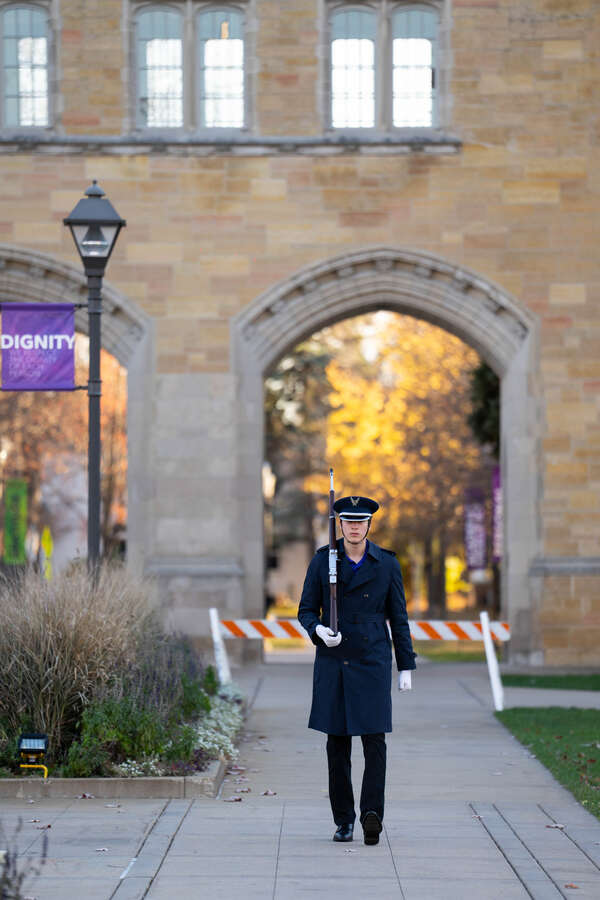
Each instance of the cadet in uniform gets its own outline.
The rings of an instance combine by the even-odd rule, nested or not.
[[[361,735],[365,762],[360,801],[360,818],[366,844],[378,844],[383,821],[386,762],[385,732],[392,732],[391,711],[391,642],[385,620],[389,620],[398,671],[399,690],[411,690],[411,670],[416,668],[408,623],[401,570],[393,552],[382,548],[367,540],[371,518],[380,506],[369,498],[358,496],[339,499],[334,505],[343,536],[338,542],[338,635],[329,628],[329,578],[328,545],[319,549],[308,567],[297,617],[317,647],[314,667],[312,704],[308,727],[327,733],[327,752],[329,776],[329,796],[336,829],[334,841],[351,841],[356,816],[351,778],[351,744],[353,735]]]

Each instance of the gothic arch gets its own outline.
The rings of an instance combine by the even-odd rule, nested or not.
[[[136,463],[128,468],[128,563],[135,568],[141,568],[149,541],[149,523],[143,509],[143,499],[147,492],[149,464],[148,452],[148,424],[153,393],[152,370],[152,349],[153,331],[151,319],[105,280],[103,284],[102,346],[116,357],[127,370],[128,400],[128,458]],[[49,255],[10,245],[0,244],[0,301],[86,303],[87,299],[87,280],[81,268],[63,262]],[[87,309],[76,309],[75,320],[76,330],[88,333]]]
[[[45,254],[9,245],[0,244],[0,301],[86,303],[87,299],[87,280],[81,268],[65,263]],[[131,302],[105,281],[103,287],[102,345],[127,368],[138,344],[149,328],[149,319]],[[76,330],[87,334],[88,326],[87,310],[78,308],[75,316]]]
[[[382,308],[393,310],[427,320],[455,334],[476,349],[500,376],[504,374],[517,350],[534,326],[534,318],[500,288],[466,268],[454,265],[430,254],[393,248],[373,248],[343,255],[326,262],[307,267],[287,281],[266,292],[238,316],[237,327],[246,351],[266,373],[287,350],[308,335],[338,320]]]
[[[259,613],[262,603],[263,565],[262,536],[260,469],[264,449],[262,380],[285,352],[307,336],[336,321],[370,311],[386,309],[424,319],[451,332],[476,349],[501,378],[502,428],[501,462],[503,471],[505,510],[505,554],[503,562],[503,613],[509,616],[516,636],[511,642],[512,658],[528,658],[529,648],[535,646],[532,611],[535,604],[528,569],[539,548],[539,457],[538,444],[539,402],[537,390],[537,319],[499,286],[472,271],[425,252],[392,247],[373,247],[355,251],[309,266],[261,295],[234,319],[232,331],[232,360],[238,379],[240,461],[238,495],[242,502],[240,541],[246,579],[247,612]]]

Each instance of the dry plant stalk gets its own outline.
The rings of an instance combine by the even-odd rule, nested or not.
[[[0,584],[0,718],[9,735],[15,736],[24,723],[49,735],[49,755],[56,757],[63,743],[72,738],[82,708],[99,689],[109,686],[115,674],[129,668],[134,662],[138,643],[143,633],[160,629],[151,601],[153,585],[130,574],[122,565],[102,565],[96,579],[91,577],[84,566],[73,568],[48,582],[37,572],[29,571],[17,579],[2,579]]]
[[[23,893],[24,884],[27,880],[38,877],[47,858],[48,842],[48,835],[44,832],[41,844],[41,853],[37,860],[19,853],[19,836],[24,824],[20,818],[13,834],[9,840],[5,834],[1,820],[0,824],[0,847],[6,848],[0,856],[0,900],[27,900],[28,895]]]

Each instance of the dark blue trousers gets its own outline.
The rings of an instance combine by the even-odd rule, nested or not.
[[[327,751],[329,778],[329,796],[335,825],[353,824],[356,817],[354,806],[354,799],[351,776],[351,757],[352,737],[347,735],[327,735]],[[383,822],[386,766],[386,746],[384,733],[361,735],[365,763],[360,800],[360,814],[361,822],[368,811],[374,811]]]

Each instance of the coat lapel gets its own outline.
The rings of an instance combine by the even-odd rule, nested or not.
[[[355,574],[352,569],[349,561],[345,554],[342,554],[339,565],[339,577],[342,583],[347,587]]]
[[[358,588],[375,577],[375,570],[377,566],[377,562],[367,555],[367,557],[359,569],[352,573],[352,577],[347,586],[349,590],[354,590]]]
[[[349,561],[343,551],[343,543],[341,547],[342,553],[340,571],[340,579],[347,590],[354,590],[367,582],[376,576],[380,556],[380,552],[377,546],[370,543],[367,557],[362,565],[354,572]]]

